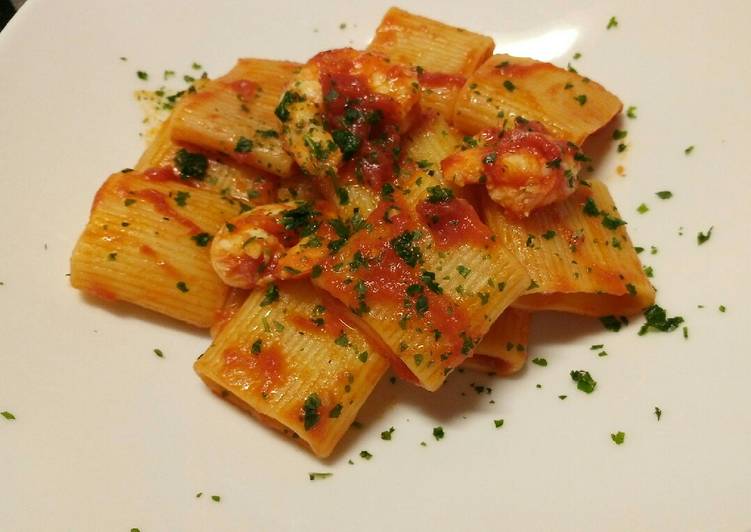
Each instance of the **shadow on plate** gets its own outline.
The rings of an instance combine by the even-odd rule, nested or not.
[[[176,332],[188,334],[197,338],[205,338],[208,346],[210,340],[208,331],[177,320],[150,310],[122,301],[105,301],[96,297],[84,293],[80,293],[80,297],[85,303],[106,311],[116,316],[120,319],[135,320],[146,322],[162,327],[171,329]]]

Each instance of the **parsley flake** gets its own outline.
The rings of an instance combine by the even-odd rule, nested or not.
[[[585,393],[590,394],[594,391],[598,383],[594,380],[589,372],[584,370],[578,370],[576,371],[571,371],[570,375],[573,381],[577,383],[577,389]]]
[[[700,232],[697,234],[697,241],[698,245],[701,245],[708,241],[711,237],[713,229],[713,226],[709,228],[709,230],[705,233],[707,234]]]

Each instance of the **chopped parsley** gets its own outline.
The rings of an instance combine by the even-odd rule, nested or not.
[[[550,229],[544,233],[542,234],[542,238],[546,240],[549,240],[555,237],[556,236],[556,232],[554,230]]]
[[[608,30],[618,27],[618,21],[616,17],[612,16],[609,20],[607,25],[606,28]]]
[[[275,130],[271,129],[266,129],[268,130],[256,130],[256,132],[260,137],[265,138],[277,138],[279,137],[279,133]]]
[[[570,375],[573,381],[577,383],[577,389],[590,395],[595,389],[598,383],[594,380],[589,372],[584,370],[578,370],[576,371],[571,371]]]
[[[583,209],[583,212],[587,215],[591,217],[599,216],[600,212],[596,204],[590,196],[585,202]]]
[[[726,307],[723,305],[719,305],[718,310],[723,313],[727,312],[726,311]]]
[[[310,481],[325,479],[330,477],[334,474],[330,472],[312,472],[308,474],[309,478]]]
[[[463,265],[459,265],[458,267],[457,265],[457,271],[462,277],[467,278],[467,276],[471,273],[471,269]]]
[[[495,428],[499,428],[503,426],[504,424],[504,419],[496,419],[495,418],[494,423]]]
[[[640,329],[638,333],[641,336],[651,331],[670,332],[678,328],[679,325],[684,322],[683,317],[679,316],[668,318],[665,310],[658,305],[654,304],[644,310],[645,323]]]
[[[337,189],[336,187],[336,192],[338,199],[340,205],[345,205],[349,204],[349,194],[346,188],[338,187]]]
[[[241,136],[238,140],[235,146],[234,151],[238,153],[247,153],[253,150],[253,143],[250,139]]]
[[[711,237],[713,229],[713,226],[709,228],[709,230],[705,233],[707,234],[700,232],[697,234],[697,241],[698,245],[701,245],[708,241]]]
[[[268,285],[264,297],[260,303],[261,307],[269,305],[275,302],[279,299],[279,295],[277,286],[273,283]]]
[[[637,118],[637,107],[635,106],[629,106],[626,113],[627,117],[633,119]]]
[[[673,195],[674,194],[670,191],[660,191],[656,192],[656,194],[659,198],[664,200],[666,199],[670,199]]]
[[[623,220],[618,218],[612,217],[608,214],[605,214],[602,219],[602,225],[611,230],[615,230],[619,227],[627,223]]]
[[[212,501],[216,502],[220,502],[221,500],[221,496],[217,495],[212,495],[211,497]]]
[[[390,441],[392,439],[392,435],[395,430],[396,429],[392,426],[386,431],[381,432],[381,439],[384,440]]]
[[[516,88],[516,87],[513,82],[512,82],[509,80],[505,80],[503,83],[504,88],[510,92],[513,92]]]
[[[17,418],[11,412],[7,411],[2,411],[0,414],[1,415],[7,420],[14,420]]]
[[[620,318],[613,315],[609,315],[598,318],[602,324],[606,329],[615,332],[619,332],[623,325],[627,324],[626,318],[622,316]]]
[[[176,154],[173,161],[176,168],[180,174],[181,178],[186,179],[190,178],[201,179],[205,177],[208,166],[208,160],[206,156],[200,153],[193,153],[181,148]]]
[[[184,281],[180,281],[176,283],[176,287],[182,292],[185,293],[189,291],[189,287],[187,285]]]
[[[436,281],[436,275],[434,272],[426,271],[422,271],[420,278],[421,280],[429,290],[437,294],[442,294],[443,290],[440,286]]]
[[[274,112],[281,122],[285,122],[289,120],[290,114],[288,107],[291,104],[305,101],[305,97],[293,91],[286,91]]]
[[[207,233],[203,232],[192,236],[191,239],[195,241],[196,245],[200,247],[205,247],[212,240],[212,236]]]
[[[625,138],[627,136],[628,132],[624,130],[615,129],[612,134],[613,141],[614,140],[621,140]]]
[[[625,433],[621,431],[620,431],[616,433],[611,433],[611,438],[613,442],[617,445],[620,445],[624,443],[625,439]]]
[[[545,358],[537,357],[532,360],[533,363],[539,366],[545,367],[549,364]]]
[[[580,106],[584,106],[586,104],[587,100],[587,95],[583,94],[581,94],[574,97],[574,99],[578,102]]]
[[[351,159],[358,151],[361,145],[361,139],[356,135],[345,129],[340,129],[332,132],[332,137],[335,143],[342,152],[344,161]]]
[[[648,206],[644,203],[643,203],[639,205],[637,209],[636,209],[638,213],[643,214],[644,214],[650,210]]]
[[[339,403],[338,402],[329,412],[329,418],[337,418],[340,416],[343,406]]]
[[[654,411],[654,413],[658,421],[660,421],[662,413],[662,411],[659,407],[655,406]]]
[[[454,195],[452,190],[448,188],[438,185],[432,186],[427,188],[428,194],[427,201],[431,203],[438,203],[447,202],[453,199]]]
[[[256,355],[261,353],[262,349],[262,340],[260,339],[256,339],[253,343],[251,347],[251,352]]]
[[[433,434],[434,438],[438,441],[444,438],[445,435],[444,430],[442,426],[438,426],[433,429]]]
[[[419,233],[415,231],[405,231],[396,237],[390,240],[391,246],[399,257],[410,266],[414,267],[423,260],[422,254],[415,242],[419,237]]]
[[[369,460],[374,456],[371,453],[366,450],[362,450],[359,454],[362,459]]]
[[[185,207],[187,205],[187,201],[190,197],[190,193],[188,192],[182,191],[178,191],[175,195],[174,199],[176,204],[181,207]]]
[[[295,208],[285,211],[281,218],[281,224],[285,229],[294,231],[302,237],[312,235],[318,228],[318,223],[316,223],[315,218],[320,213],[314,209],[310,202],[302,202]],[[347,232],[347,237],[350,235]]]
[[[140,71],[137,71],[137,76],[140,80],[144,80],[145,81],[149,79],[149,76],[147,72],[138,70]]]
[[[164,358],[164,354],[162,350],[158,348],[154,348],[153,351],[155,355],[161,358]]]
[[[317,394],[313,393],[308,396],[304,402],[303,407],[303,417],[304,429],[307,431],[314,427],[318,422],[320,418],[319,411],[318,411],[321,405],[321,400]]]
[[[685,155],[689,155],[694,151],[695,147],[692,145],[684,149],[684,153]]]
[[[335,339],[334,343],[342,347],[347,347],[351,344],[347,335],[343,330],[340,335]]]

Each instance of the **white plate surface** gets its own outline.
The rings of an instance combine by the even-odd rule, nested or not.
[[[547,368],[531,365],[510,381],[475,375],[456,375],[434,395],[403,384],[382,383],[360,415],[364,428],[351,430],[332,459],[322,462],[210,394],[190,366],[209,341],[205,334],[128,306],[98,304],[84,298],[67,284],[68,260],[98,186],[110,172],[133,164],[143,149],[141,115],[132,91],[158,85],[137,80],[136,71],[190,73],[191,62],[199,61],[213,77],[227,71],[241,55],[304,60],[321,49],[366,44],[388,5],[381,2],[132,1],[30,0],[0,36],[0,283],[0,411],[12,411],[17,420],[0,420],[0,530],[140,531],[227,530],[277,531],[374,530],[751,530],[751,353],[749,349],[749,206],[751,202],[751,61],[751,4],[745,1],[576,2],[544,1],[403,2],[403,7],[493,36],[500,50],[565,64],[581,51],[576,67],[638,108],[638,119],[619,122],[628,132],[626,154],[609,153],[598,162],[596,175],[608,183],[637,245],[659,247],[659,254],[641,256],[654,270],[659,302],[671,313],[685,316],[690,333],[637,335],[640,319],[618,334],[605,331],[596,321],[561,315],[540,315],[534,321],[531,351],[549,361]],[[568,374],[573,369],[588,369],[600,384],[591,396],[577,391]],[[698,247],[695,235],[714,225],[712,240]],[[492,386],[492,396],[475,394],[471,382]],[[310,471],[334,472],[330,479],[310,482]],[[609,356],[598,358],[589,345],[605,343]],[[609,434],[624,430],[626,444],[614,446]],[[447,437],[436,443],[430,431],[442,424]],[[378,434],[393,425],[393,441],[382,441]],[[672,200],[658,200],[655,191],[673,190]],[[605,30],[612,15],[618,17],[619,28]],[[358,457],[363,448],[375,455],[369,462]],[[642,201],[652,209],[644,215],[635,213]],[[653,412],[656,405],[664,412],[659,423]]]

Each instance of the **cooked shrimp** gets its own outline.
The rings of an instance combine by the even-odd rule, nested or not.
[[[555,139],[546,132],[542,125],[536,122],[523,122],[510,132],[494,129],[481,131],[471,142],[477,146],[452,154],[441,162],[442,173],[448,182],[461,186],[473,183],[484,183],[491,198],[508,211],[518,216],[528,216],[533,210],[565,199],[573,193],[578,183],[579,164],[576,159],[578,148],[573,144]]]
[[[391,64],[381,56],[348,48],[320,53],[310,60],[291,81],[275,113],[283,123],[282,136],[285,146],[303,171],[311,175],[335,177],[342,162],[362,157],[375,165],[379,155],[370,141],[377,136],[385,142],[387,137],[404,131],[412,121],[420,95],[416,74],[411,69]]]
[[[308,273],[327,250],[327,244],[334,236],[330,225],[322,223],[326,215],[330,215],[331,211],[324,203],[314,205],[308,202],[288,202],[259,206],[233,219],[219,230],[213,240],[210,251],[211,265],[224,283],[232,287],[248,289],[274,280],[302,276]]]

